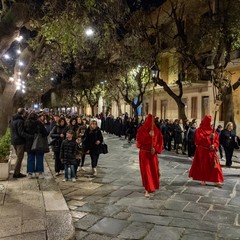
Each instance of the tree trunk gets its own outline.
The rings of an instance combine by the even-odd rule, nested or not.
[[[182,101],[182,94],[179,94],[179,96],[174,93],[167,84],[166,82],[161,79],[157,79],[157,84],[163,87],[165,92],[166,92],[170,95],[169,96],[173,98],[177,104],[178,108],[178,118],[183,120],[184,122],[187,118],[185,112],[185,105]],[[180,93],[182,93],[182,88],[180,88]]]
[[[118,116],[122,115],[122,111],[120,102],[118,101],[116,101],[118,109]]]
[[[184,123],[186,119],[187,121],[187,119],[185,111],[185,104],[181,101],[180,97],[177,101],[177,97],[175,100],[178,106],[178,118],[183,120]]]
[[[96,105],[90,105],[91,107],[91,109],[92,117],[96,116],[93,114],[95,114],[94,111],[94,106]]]
[[[14,91],[10,92],[14,87],[9,84],[8,83],[2,95],[0,95],[0,131],[0,135],[4,134],[8,126],[10,120],[14,110],[13,105],[13,92]]]
[[[133,106],[134,117],[138,117],[138,106]]]
[[[228,94],[223,96],[223,104],[222,102],[223,106],[222,110],[223,112],[223,118],[225,126],[228,122],[233,122],[233,124],[235,129],[236,125],[234,119],[234,111],[233,100],[233,96],[232,92]]]

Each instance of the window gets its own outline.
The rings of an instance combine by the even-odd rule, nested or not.
[[[154,100],[153,105],[153,116],[156,116],[157,112],[157,102],[158,101]]]
[[[166,119],[167,108],[168,102],[167,100],[161,100],[161,119]]]
[[[197,97],[192,97],[191,100],[191,118],[195,118],[196,120],[197,116]]]
[[[210,111],[209,108],[209,97],[207,96],[203,96],[202,99],[202,118],[207,115],[208,115]]]

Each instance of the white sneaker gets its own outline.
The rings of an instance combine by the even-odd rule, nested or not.
[[[28,173],[27,175],[28,179],[32,179],[33,178],[33,174],[32,173]]]
[[[192,160],[192,157],[188,157],[188,160]]]
[[[44,179],[44,174],[43,173],[39,173],[38,178],[40,179]]]
[[[93,176],[97,176],[97,169],[95,168],[91,169],[93,170]]]
[[[72,178],[72,182],[76,182],[76,178]]]
[[[59,176],[60,174],[61,173],[57,172],[56,171],[55,176]]]
[[[78,167],[77,170],[78,173],[81,169],[81,167]]]
[[[62,181],[62,182],[66,182],[68,180],[64,178]]]

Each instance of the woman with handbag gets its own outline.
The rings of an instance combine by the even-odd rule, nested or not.
[[[25,150],[26,151],[28,156],[27,159],[27,173],[29,178],[33,178],[33,173],[36,172],[40,175],[37,176],[40,178],[44,178],[43,174],[44,172],[44,167],[43,163],[44,155],[45,152],[48,152],[48,143],[47,138],[48,134],[46,128],[45,128],[43,123],[39,120],[38,119],[43,115],[39,115],[39,116],[35,113],[30,113],[25,123],[25,129],[28,134],[32,135],[32,138],[28,138],[26,141]]]
[[[54,141],[53,146],[54,155],[55,163],[55,170],[56,176],[57,176],[61,173],[59,172],[64,170],[64,165],[61,161],[60,156],[60,151],[61,145],[64,139],[64,137],[65,129],[67,125],[66,121],[64,117],[61,117],[58,121],[57,125],[55,126],[54,127],[50,133],[50,136],[53,140]]]
[[[83,139],[83,146],[85,150],[85,153],[89,153],[91,158],[92,172],[94,177],[95,176],[97,175],[97,167],[100,151],[100,147],[103,141],[103,137],[100,129],[97,125],[97,121],[93,119],[92,119],[89,126],[85,132]]]

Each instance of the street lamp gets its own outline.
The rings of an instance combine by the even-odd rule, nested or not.
[[[160,70],[159,70],[157,65],[155,64],[154,64],[151,69],[151,74],[153,79],[155,79],[159,77]]]
[[[103,116],[105,113],[105,100],[103,96],[102,100],[103,98],[103,103],[102,110]],[[105,80],[100,82],[102,84],[103,88],[103,93],[105,91],[105,87],[104,89],[106,83],[108,82]]]
[[[94,33],[94,32],[92,28],[88,28],[85,30],[85,34],[89,37],[93,35]]]

